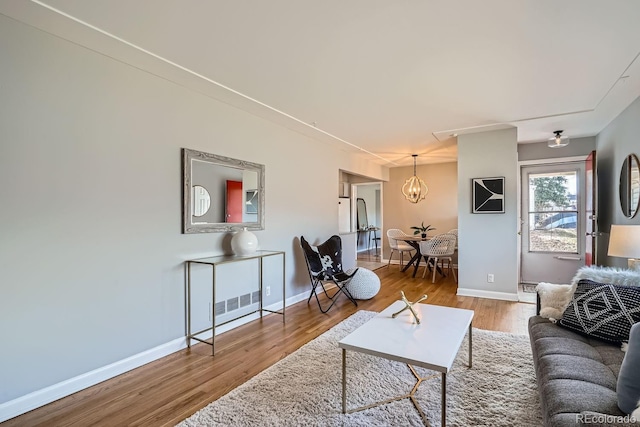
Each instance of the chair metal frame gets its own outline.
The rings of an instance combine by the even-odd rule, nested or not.
[[[307,303],[309,304],[314,295],[321,311],[324,315],[333,307],[341,293],[357,306],[357,303],[346,287],[349,282],[354,276],[358,270],[358,267],[350,273],[344,272],[342,268],[342,244],[341,239],[338,235],[333,235],[326,241],[317,246],[310,245],[305,238],[301,236],[300,242],[304,255],[312,287]],[[319,285],[325,295],[332,302],[325,308],[323,308],[317,293]],[[331,296],[324,285],[329,283],[333,284],[338,288]]]

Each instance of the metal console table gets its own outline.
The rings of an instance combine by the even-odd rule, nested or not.
[[[212,355],[215,355],[215,328],[258,312],[261,319],[264,312],[280,314],[284,324],[285,318],[285,252],[281,251],[258,250],[254,254],[243,256],[229,255],[225,255],[189,260],[185,260],[187,280],[187,345],[191,348],[191,340],[195,340],[212,346]],[[259,281],[259,308],[256,310],[226,321],[216,325],[215,314],[216,274],[216,270],[217,266],[228,263],[245,261],[251,259],[259,259],[258,275]],[[195,332],[191,330],[191,264],[203,264],[212,266],[212,311],[211,315],[212,321],[212,326]],[[263,308],[263,259],[266,257],[282,255],[282,307],[281,311],[274,311]],[[197,336],[212,330],[212,335],[211,342]]]

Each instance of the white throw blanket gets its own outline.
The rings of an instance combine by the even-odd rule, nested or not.
[[[633,286],[640,286],[640,271],[636,270],[624,269],[614,267],[590,266],[586,266],[579,269],[573,278],[571,284],[575,286],[582,279],[587,279],[595,282],[618,285]]]

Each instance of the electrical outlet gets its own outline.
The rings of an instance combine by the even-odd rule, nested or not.
[[[487,274],[487,282],[490,283],[494,283],[494,274]]]
[[[268,286],[265,288],[265,292],[266,296],[270,296],[270,286]]]

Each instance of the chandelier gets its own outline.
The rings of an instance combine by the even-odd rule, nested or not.
[[[413,176],[406,180],[402,188],[402,192],[407,200],[413,203],[417,203],[425,198],[428,192],[428,188],[424,181],[416,175],[416,162],[417,154],[412,154],[413,160],[414,171]]]

